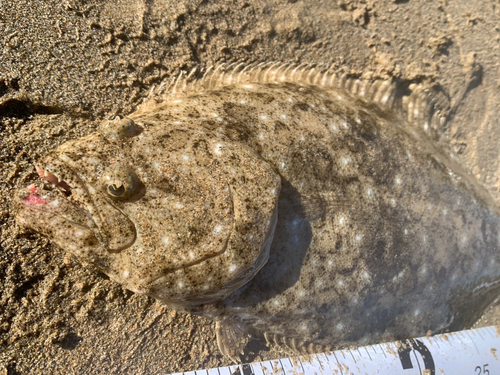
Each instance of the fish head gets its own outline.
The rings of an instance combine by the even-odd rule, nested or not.
[[[222,299],[252,279],[267,261],[277,219],[277,204],[281,184],[279,174],[251,148],[227,139],[195,123],[182,126],[166,122],[161,125],[135,124],[133,120],[119,116],[104,122],[99,131],[86,137],[65,143],[37,163],[36,169],[41,178],[55,188],[51,189],[30,186],[17,192],[15,199],[18,207],[17,223],[43,234],[59,247],[85,262],[97,266],[113,280],[136,293],[149,295],[177,308],[186,308]]]

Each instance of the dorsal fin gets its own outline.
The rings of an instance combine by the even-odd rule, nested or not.
[[[238,63],[212,65],[207,68],[201,67],[194,68],[187,74],[183,72],[169,82],[165,81],[159,86],[152,89],[144,103],[139,106],[139,113],[162,102],[175,99],[184,96],[235,84],[256,83],[267,84],[292,83],[300,85],[313,85],[322,87],[326,89],[338,89],[346,91],[369,102],[373,102],[385,109],[390,109],[399,113],[411,123],[419,126],[435,140],[440,140],[442,133],[442,128],[447,119],[450,109],[449,101],[446,95],[435,85],[413,83],[395,79],[389,80],[353,77],[342,73],[336,73],[333,67],[326,66],[309,63],[291,63],[275,61],[274,62]]]

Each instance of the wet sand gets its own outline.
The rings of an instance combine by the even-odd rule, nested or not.
[[[45,238],[15,226],[10,198],[15,190],[37,180],[33,162],[67,140],[93,132],[106,115],[117,112],[130,113],[155,85],[199,64],[241,61],[299,61],[333,65],[339,72],[438,84],[449,97],[455,111],[445,130],[454,148],[472,172],[490,191],[496,200],[500,202],[500,116],[500,0],[441,0],[437,1],[411,0],[378,1],[346,0],[304,2],[291,0],[247,1],[98,1],[94,0],[40,1],[6,0],[0,4],[0,194],[0,374],[157,374],[212,367],[230,363],[218,353],[214,337],[214,324],[204,319],[175,312],[149,298],[135,295],[112,282],[102,273],[82,266],[71,256],[54,247]],[[248,359],[255,360],[275,357],[278,353],[262,351],[257,345]],[[479,324],[496,324],[500,315],[495,307]]]

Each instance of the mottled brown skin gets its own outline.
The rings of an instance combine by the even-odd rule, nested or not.
[[[115,138],[106,121],[103,132],[63,145],[41,166],[72,186],[86,191],[76,199],[91,215],[67,201],[57,207],[48,203],[29,203],[27,197],[40,196],[49,203],[54,201],[53,193],[21,192],[19,222],[49,236],[58,246],[99,267],[114,280],[139,293],[147,294],[178,308],[217,319],[219,346],[225,354],[235,356],[242,346],[244,331],[266,333],[269,337],[294,339],[292,346],[309,342],[334,346],[369,343],[470,326],[498,293],[500,224],[497,207],[482,187],[456,163],[453,156],[438,149],[421,129],[400,119],[395,114],[340,90],[281,83],[231,85],[147,107],[129,117],[135,121],[135,131],[126,132],[122,123]],[[139,181],[127,183],[132,191],[126,199],[115,199],[106,192],[110,181],[121,180],[135,174]],[[84,233],[75,238],[76,226]],[[67,224],[66,216],[78,225]]]

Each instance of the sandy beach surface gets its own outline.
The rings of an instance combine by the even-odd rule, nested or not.
[[[340,72],[386,78],[394,77],[413,82],[434,82],[440,85],[456,109],[446,128],[447,135],[464,163],[489,190],[496,200],[500,200],[500,0],[320,0],[316,1],[274,0],[263,1],[183,0],[1,0],[0,8],[0,374],[160,374],[220,366],[231,363],[219,354],[214,337],[214,324],[205,319],[176,312],[151,299],[123,289],[98,271],[81,266],[73,257],[54,247],[45,238],[15,226],[10,198],[15,190],[37,180],[33,162],[65,141],[94,132],[104,117],[115,112],[131,113],[154,85],[201,64],[241,61],[294,61],[330,64]],[[270,359],[281,354],[256,347],[246,360]],[[494,308],[479,324],[497,324],[499,315]]]

